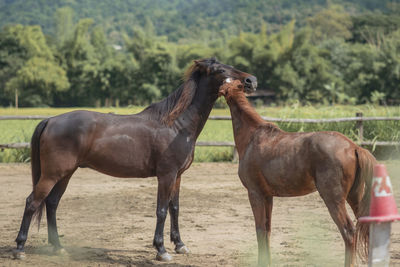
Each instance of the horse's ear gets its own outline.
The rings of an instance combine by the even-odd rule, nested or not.
[[[208,64],[207,62],[198,60],[194,60],[195,65],[198,67],[206,68],[209,66],[209,62]]]
[[[202,60],[195,60],[194,62],[197,68],[198,69],[202,71],[207,72],[208,75],[210,72],[210,63]]]

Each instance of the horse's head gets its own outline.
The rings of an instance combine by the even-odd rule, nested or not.
[[[255,91],[257,86],[257,78],[254,76],[236,69],[234,67],[220,63],[214,58],[209,58],[211,59],[196,60],[192,70],[198,70],[201,76],[208,81],[208,88],[214,92],[219,96],[219,88],[225,83],[237,80],[241,82],[245,91],[248,93]]]
[[[178,100],[169,114],[164,120],[167,124],[171,124],[183,111],[187,109],[190,104],[195,100],[197,106],[202,106],[208,109],[213,106],[214,103],[218,96],[220,96],[219,89],[225,83],[237,80],[240,81],[247,92],[252,92],[256,90],[257,84],[257,80],[254,76],[236,69],[231,66],[220,63],[214,57],[209,59],[195,60],[193,65],[188,68],[184,76],[184,84]]]
[[[223,95],[227,99],[233,96],[244,93],[249,93],[249,92],[245,87],[240,80],[236,80],[230,81],[229,80],[224,83],[224,84],[220,86],[219,91],[219,95]]]

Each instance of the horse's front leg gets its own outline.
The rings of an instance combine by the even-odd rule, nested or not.
[[[271,266],[270,241],[271,221],[272,203],[272,197],[268,196],[260,196],[256,193],[249,190],[248,194],[255,221],[256,230],[258,245],[258,266]]]
[[[163,235],[165,222],[168,210],[168,207],[171,195],[176,179],[176,172],[165,175],[158,175],[158,189],[157,204],[157,208],[156,212],[157,220],[156,228],[153,242],[153,246],[155,246],[158,252],[157,253],[156,259],[160,261],[168,261],[172,260],[172,256],[166,251],[164,244],[164,240]]]
[[[171,218],[171,230],[170,234],[171,240],[175,245],[175,249],[176,253],[181,254],[185,254],[189,252],[189,250],[182,241],[180,236],[178,219],[179,215],[179,195],[181,176],[179,175],[176,180],[173,190],[172,194],[173,194],[171,199],[169,203],[169,210]]]
[[[270,265],[271,265],[271,255],[270,244],[271,226],[272,215],[273,201],[273,197],[271,196],[267,196],[265,197],[265,201],[266,219],[266,232],[267,230],[266,242],[267,258]]]

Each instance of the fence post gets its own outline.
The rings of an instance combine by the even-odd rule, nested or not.
[[[18,89],[15,89],[15,108],[18,109]]]
[[[239,158],[237,148],[235,145],[233,148],[233,157],[232,162],[236,163],[236,161],[237,163]]]
[[[363,121],[361,120],[357,120],[356,125],[357,130],[358,128],[358,133],[359,141],[362,142],[363,140]],[[361,112],[357,112],[356,115],[356,117],[360,117],[361,119],[363,117],[363,113]]]

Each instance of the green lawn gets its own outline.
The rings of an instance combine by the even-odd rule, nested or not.
[[[365,117],[377,116],[388,117],[400,116],[400,107],[376,107],[368,105],[358,106],[310,106],[302,107],[298,105],[292,105],[283,107],[268,107],[256,108],[260,115],[269,117],[284,118],[327,118],[354,117],[356,112],[362,112]],[[28,142],[36,125],[40,121],[36,120],[5,120],[0,122],[0,143],[23,142]],[[381,122],[364,122],[364,136],[366,140],[393,141],[400,141],[400,121],[385,121]],[[342,132],[353,140],[357,140],[357,132],[354,121],[344,123],[323,123],[315,124],[293,123],[277,123],[282,129],[293,132],[300,131],[311,131],[332,130]],[[231,121],[224,121],[208,120],[198,140],[201,141],[233,141],[233,137]],[[226,147],[197,147],[195,157],[195,161],[221,161],[230,160],[232,156],[232,148]],[[21,108],[17,110],[10,108],[0,108],[0,115],[45,115],[52,116],[75,110],[77,108]],[[144,107],[130,107],[126,108],[81,108],[79,109],[92,110],[105,113],[112,112],[118,114],[132,114],[141,111]],[[25,161],[28,153],[6,150],[0,153],[0,162],[9,161],[14,161],[13,158],[23,157]],[[229,109],[225,108],[214,108],[211,115],[229,115]],[[13,154],[23,154],[18,156]],[[21,159],[14,160],[21,161]]]

